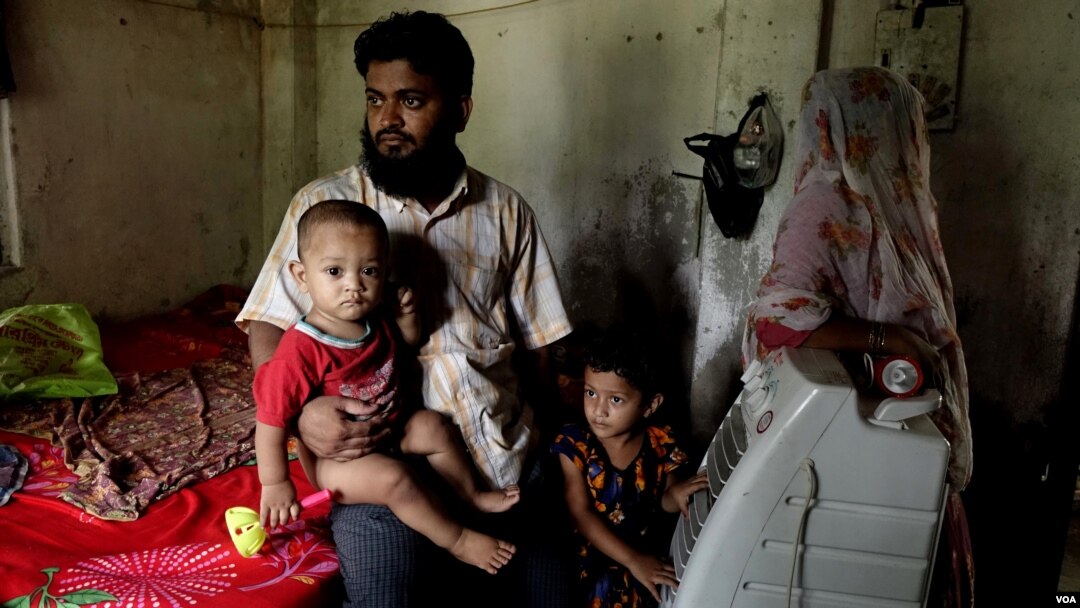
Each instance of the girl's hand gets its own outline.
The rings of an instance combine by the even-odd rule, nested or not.
[[[287,523],[298,518],[302,507],[296,499],[296,492],[291,480],[287,480],[274,484],[262,486],[260,510],[260,524],[263,528],[268,530]]]
[[[709,487],[709,483],[707,475],[705,471],[701,471],[686,480],[674,483],[666,490],[664,498],[665,505],[665,509],[672,513],[676,510],[682,513],[684,518],[689,518],[688,501],[690,496],[699,491]]]
[[[657,585],[666,585],[673,588],[678,588],[678,583],[673,565],[655,556],[645,554],[641,554],[627,566],[631,573],[649,592],[658,603],[661,599]]]

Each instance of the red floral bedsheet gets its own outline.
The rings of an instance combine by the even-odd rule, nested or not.
[[[326,515],[329,507],[325,504],[304,511],[303,519],[273,533],[261,554],[243,559],[234,548],[224,522],[224,511],[231,506],[256,506],[259,492],[256,467],[245,466],[189,487],[150,506],[141,518],[128,522],[107,521],[92,516],[57,497],[78,479],[65,467],[60,450],[39,439],[0,431],[0,443],[15,445],[31,462],[24,486],[0,512],[0,606],[37,606],[42,592],[60,600],[45,606],[145,607],[216,606],[317,606],[338,603],[337,557],[331,544]],[[311,492],[296,461],[291,471],[301,493]]]
[[[326,504],[304,510],[303,519],[273,533],[260,554],[243,559],[234,548],[223,519],[228,507],[258,505],[259,489],[256,467],[240,466],[151,503],[137,520],[120,522],[97,518],[58,497],[70,492],[79,478],[64,465],[64,451],[43,439],[0,430],[0,443],[14,445],[31,463],[22,488],[0,511],[0,606],[134,608],[242,606],[272,607],[339,605],[338,561],[329,536]],[[224,286],[212,289],[177,311],[101,329],[106,361],[113,373],[148,372],[193,366],[198,361],[225,356],[245,346],[245,336],[231,324],[246,294],[242,290]],[[291,473],[302,495],[313,491],[295,461]]]

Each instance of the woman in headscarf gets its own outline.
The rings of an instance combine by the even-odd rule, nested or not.
[[[966,517],[958,493],[966,487],[971,475],[971,439],[966,368],[955,319],[952,286],[939,236],[937,203],[929,189],[930,151],[922,96],[905,79],[883,68],[858,68],[818,72],[804,86],[796,161],[800,164],[795,181],[795,195],[780,222],[774,244],[772,265],[761,281],[756,302],[751,307],[743,350],[744,364],[782,346],[915,356],[943,394],[943,406],[930,416],[951,445],[948,481],[952,490],[947,503],[943,537],[950,550],[941,554],[951,570],[944,592],[947,605],[969,605],[973,571]]]

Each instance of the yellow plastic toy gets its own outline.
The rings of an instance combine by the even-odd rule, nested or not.
[[[259,522],[259,514],[250,508],[242,507],[233,507],[225,511],[225,521],[235,547],[240,555],[246,558],[251,557],[259,551],[267,539],[267,534]],[[300,502],[302,508],[308,508],[330,500],[331,494],[330,489],[325,489],[303,498]]]

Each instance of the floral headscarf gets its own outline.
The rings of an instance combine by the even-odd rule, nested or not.
[[[956,492],[966,487],[971,471],[971,440],[966,369],[955,320],[952,286],[939,236],[936,201],[929,190],[929,144],[921,95],[899,75],[879,67],[819,71],[804,87],[796,158],[800,164],[795,181],[795,195],[780,222],[773,249],[773,262],[760,284],[757,301],[751,306],[743,350],[745,363],[782,344],[798,345],[835,311],[851,318],[902,325],[918,333],[939,350],[945,406],[934,414],[934,421],[951,444],[950,483]]]

